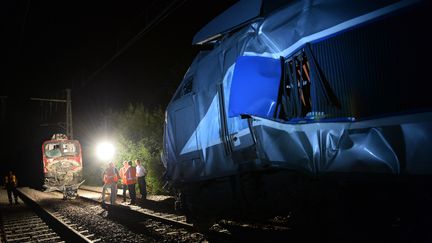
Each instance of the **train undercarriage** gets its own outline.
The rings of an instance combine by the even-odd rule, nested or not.
[[[270,220],[278,216],[288,217],[291,226],[297,229],[302,230],[315,228],[324,231],[330,232],[336,228],[355,227],[384,228],[398,223],[402,231],[418,231],[423,234],[429,218],[432,217],[432,193],[430,189],[432,185],[432,178],[428,176],[411,176],[403,177],[388,175],[366,174],[354,174],[348,175],[332,174],[321,177],[313,177],[293,171],[274,169],[269,169],[264,172],[249,172],[201,182],[190,183],[179,186],[175,204],[177,209],[185,213],[189,222],[193,223],[195,228],[200,231],[206,231],[215,223],[222,219],[240,220],[247,220],[255,222]]]

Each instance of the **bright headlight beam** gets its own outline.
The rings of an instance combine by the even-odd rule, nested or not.
[[[99,144],[96,149],[96,153],[99,159],[106,161],[110,160],[114,157],[115,151],[115,149],[112,143],[108,142],[103,142]]]

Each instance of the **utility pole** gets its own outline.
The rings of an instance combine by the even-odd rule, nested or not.
[[[66,99],[56,99],[36,98],[30,98],[30,100],[36,101],[55,102],[62,103],[66,103],[66,127],[62,127],[65,128],[67,137],[72,140],[73,140],[73,131],[72,116],[72,112],[71,89],[66,89]]]
[[[72,113],[71,94],[71,89],[66,89],[67,98],[66,99],[66,131],[67,135],[70,140],[73,140],[73,134],[72,117]]]
[[[5,119],[6,109],[6,99],[9,97],[5,96],[0,96],[0,121],[3,121]]]

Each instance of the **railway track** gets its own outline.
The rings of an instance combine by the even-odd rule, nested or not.
[[[142,207],[133,205],[125,205],[121,204],[113,205],[106,204],[105,207],[109,212],[115,210],[131,210],[151,219],[163,222],[171,225],[180,227],[184,228],[188,230],[192,230],[194,226],[186,221],[186,216],[169,213],[165,213],[147,208]],[[79,197],[90,201],[100,203],[99,198],[87,196],[80,194]],[[95,190],[80,188],[80,191],[86,191],[94,193],[101,193],[97,190]],[[122,195],[118,195],[119,199],[123,197]]]
[[[165,207],[154,207],[154,202],[139,204],[142,206],[126,205],[112,205],[108,204],[100,208],[100,193],[94,190],[92,196],[80,193],[80,197],[74,200],[62,200],[62,193],[47,193],[29,189],[20,191],[20,198],[27,203],[15,206],[0,206],[1,220],[1,242],[128,242],[201,242],[205,241],[216,242],[254,242],[258,241],[283,242],[288,238],[292,242],[309,242],[310,237],[313,242],[319,235],[306,234],[308,230],[296,228],[291,229],[291,216],[276,218],[272,221],[239,221],[221,220],[216,224],[205,234],[195,232],[191,224],[187,223],[185,216],[164,212],[171,201],[165,201]],[[350,231],[345,235],[328,235],[329,239],[340,237],[350,238]],[[32,195],[42,195],[36,200],[31,199]]]
[[[62,200],[63,195],[62,192],[54,191],[48,193],[29,189],[30,194],[41,194],[47,203],[47,207],[52,215],[88,238],[90,238],[90,242],[95,242],[100,241],[92,239],[93,233],[97,234],[103,232],[100,242],[110,242],[114,241],[129,242],[123,238],[116,238],[121,234],[127,234],[125,230],[120,228],[116,228],[117,234],[110,235],[105,229],[112,229],[113,224],[107,224],[101,221],[101,227],[95,227],[95,219],[87,216],[82,216],[75,217],[68,213],[71,207],[77,206],[80,208],[91,208],[92,213],[102,217],[109,221],[125,226],[135,233],[144,235],[153,239],[157,242],[161,241],[170,242],[198,242],[205,237],[197,233],[191,232],[191,224],[179,224],[176,219],[181,223],[180,215],[174,219],[170,216],[163,218],[164,214],[141,208],[137,206],[129,206],[121,205],[112,206],[108,204],[101,208],[100,205],[100,198],[93,196],[101,194],[95,190],[92,196],[83,196],[81,192],[79,198],[72,200]],[[191,238],[196,240],[182,240]],[[143,242],[141,240],[130,242]],[[97,208],[100,210],[92,211]]]
[[[25,205],[21,205],[19,209],[13,210],[3,210],[2,215],[3,240],[6,242],[98,242],[100,239],[83,228],[71,222],[59,213],[51,211],[45,207],[32,195],[24,189],[18,189],[19,196],[25,203]]]
[[[142,240],[131,240],[124,238],[132,235],[120,226],[113,226],[117,224],[125,226],[136,234],[141,235],[156,242],[162,241],[167,242],[200,242],[205,241],[240,242],[246,239],[252,241],[258,239],[271,238],[278,234],[275,242],[286,236],[286,232],[290,230],[283,227],[275,228],[267,225],[248,223],[241,223],[223,220],[214,225],[208,233],[204,234],[196,232],[193,228],[192,224],[187,223],[185,216],[171,213],[166,213],[167,209],[163,208],[152,207],[154,204],[147,208],[145,203],[140,206],[118,204],[114,205],[106,204],[102,209],[100,206],[100,192],[90,190],[88,194],[82,192],[77,200],[61,200],[62,193],[50,192],[52,193],[45,193],[27,189],[28,193],[38,195],[39,207],[48,209],[47,216],[41,217],[41,221],[46,222],[50,222],[55,220],[61,222],[63,229],[58,226],[51,226],[51,223],[46,223],[52,231],[43,231],[47,233],[33,233],[33,235],[40,235],[49,239],[41,242],[95,242],[99,241],[104,242],[120,241],[125,242],[142,242]],[[71,229],[81,237],[75,238],[77,236],[65,235],[65,227]],[[84,215],[76,216],[78,211],[83,209],[88,210]],[[108,236],[106,229],[114,229],[115,233]],[[77,207],[81,209],[76,211],[73,207]],[[37,240],[27,240],[30,242],[37,242]],[[25,196],[25,191],[22,191],[23,197]],[[31,218],[29,215],[23,218]],[[169,204],[166,200],[165,206]],[[119,202],[123,198],[119,197]],[[53,231],[56,235],[51,234]],[[158,211],[160,209],[165,212]]]
[[[201,241],[204,236],[198,233],[194,232],[193,225],[186,222],[186,217],[183,215],[178,215],[170,213],[165,213],[147,208],[134,205],[119,204],[114,205],[106,204],[102,206],[106,211],[108,216],[115,219],[136,230],[152,236],[157,239],[162,235],[169,237],[171,239],[177,239],[173,241],[184,241],[181,239],[190,238],[192,233],[192,238],[196,237],[197,241]],[[93,203],[101,204],[100,197],[96,197],[82,192],[88,192],[100,194],[100,191],[96,190],[80,188],[79,198],[80,198]],[[123,196],[119,194],[118,199],[122,200]],[[168,224],[170,227],[163,226]],[[163,237],[159,240],[164,240]],[[170,241],[174,240],[167,240]]]
[[[1,242],[22,242],[24,241],[29,242],[64,242],[60,236],[51,228],[45,223],[43,219],[36,214],[32,209],[25,205],[21,205],[19,210],[10,210],[2,212],[1,218],[2,226],[2,233]]]
[[[122,210],[130,210],[145,217],[158,221],[172,225],[176,227],[180,227],[185,229],[189,231],[194,231],[195,229],[191,223],[186,222],[186,216],[170,213],[166,213],[151,209],[138,206],[130,205],[127,206],[120,204],[112,206],[106,203],[105,207],[109,213],[114,214],[121,214],[125,212]],[[291,231],[291,228],[285,225],[280,225],[276,223],[272,223],[270,222],[266,223],[248,222],[236,222],[229,220],[222,220],[214,225],[211,229],[211,234],[231,235],[231,232],[226,229],[230,227],[231,231],[241,231],[245,230],[259,231],[268,233],[274,232],[278,233]],[[83,195],[80,195],[81,198],[95,202],[100,203],[99,198],[91,197],[87,197]],[[81,188],[80,191],[86,191],[96,193],[101,193],[97,190],[85,188]],[[118,195],[119,199],[123,197],[122,195]]]

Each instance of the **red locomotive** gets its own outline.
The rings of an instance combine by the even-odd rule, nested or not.
[[[69,140],[67,136],[63,134],[54,134],[51,139],[44,142],[42,146],[42,153],[44,168],[44,175],[45,179],[44,186],[48,191],[58,190],[62,191],[64,195],[64,198],[75,198],[77,195],[77,191],[79,187],[83,182],[82,169],[82,152],[80,143],[76,140]]]

